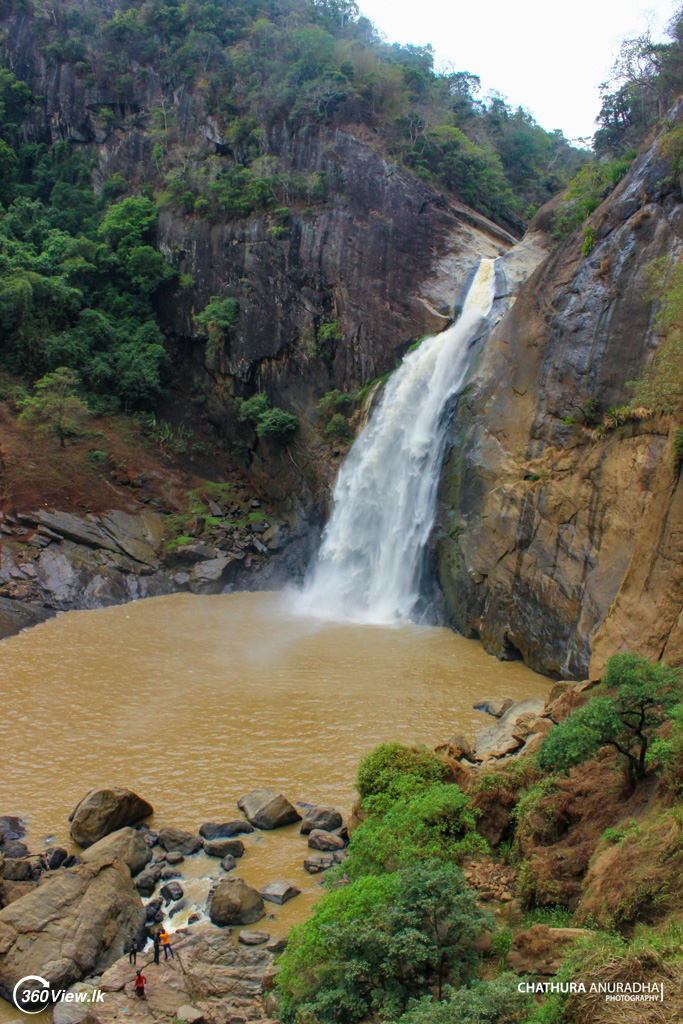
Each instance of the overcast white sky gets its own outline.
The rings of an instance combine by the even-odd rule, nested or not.
[[[650,12],[661,33],[681,0],[569,0],[568,4],[554,0],[357,0],[361,10],[386,35],[389,42],[433,44],[437,62],[452,61],[458,70],[466,70],[482,78],[482,94],[493,88],[506,95],[510,103],[529,109],[545,129],[561,128],[567,137],[592,136],[595,129],[594,120],[599,111],[599,84],[605,80],[622,37],[638,33],[646,23],[646,12]]]

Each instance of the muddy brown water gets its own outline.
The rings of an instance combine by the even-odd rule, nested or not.
[[[490,696],[545,697],[551,684],[519,662],[502,663],[485,653],[481,645],[444,629],[407,624],[395,627],[326,623],[290,615],[286,593],[242,593],[210,597],[176,595],[109,609],[66,614],[0,643],[1,748],[0,814],[20,815],[28,824],[28,843],[35,853],[50,843],[68,844],[68,814],[88,789],[107,784],[130,786],[155,805],[153,826],[172,824],[196,830],[202,822],[237,818],[236,799],[262,784],[284,792],[291,800],[335,805],[346,815],[354,797],[353,786],[358,760],[378,742],[396,740],[434,745],[458,730],[470,736],[488,720],[471,706],[477,699]],[[320,877],[305,874],[306,840],[292,827],[243,837],[247,850],[235,873],[257,887],[280,878],[294,883],[303,893],[282,907],[268,906],[274,916],[258,925],[276,936],[307,915],[320,892]],[[188,907],[170,922],[181,927],[195,906],[203,909],[211,879],[222,875],[217,861],[200,854],[182,864]],[[17,1021],[17,1012],[0,1000],[0,1022]]]

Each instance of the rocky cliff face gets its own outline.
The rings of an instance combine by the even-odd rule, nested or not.
[[[585,410],[597,407],[600,421],[608,409],[630,401],[628,385],[651,359],[658,343],[654,304],[647,298],[647,269],[657,258],[679,256],[683,234],[681,194],[655,143],[637,160],[627,178],[590,218],[597,243],[586,257],[578,233],[546,259],[522,289],[516,303],[488,339],[456,415],[452,445],[443,478],[437,548],[440,577],[454,625],[468,636],[480,636],[491,651],[502,657],[522,656],[535,669],[566,678],[599,677],[608,656],[626,648],[671,660],[682,654],[683,564],[680,539],[683,526],[683,491],[673,457],[673,425],[667,417],[632,419],[597,439],[587,423]],[[546,210],[533,226],[542,230],[549,218]]]

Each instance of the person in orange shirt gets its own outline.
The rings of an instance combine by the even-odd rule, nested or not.
[[[174,953],[170,943],[169,935],[165,927],[164,927],[160,933],[160,937],[164,952],[165,961],[167,960],[170,952],[171,958],[174,958]]]

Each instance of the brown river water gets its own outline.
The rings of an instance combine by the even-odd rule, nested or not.
[[[102,610],[68,613],[0,643],[0,751],[0,813],[24,818],[32,852],[54,843],[68,845],[68,815],[87,790],[110,783],[132,787],[155,806],[153,826],[176,824],[196,831],[203,821],[225,821],[239,816],[235,801],[246,791],[264,785],[284,792],[291,800],[332,804],[346,815],[353,799],[357,761],[378,742],[394,740],[434,745],[459,730],[472,738],[487,718],[471,707],[482,696],[544,697],[552,684],[519,662],[498,662],[479,645],[445,629],[406,624],[395,627],[328,623],[289,614],[287,594],[243,593],[209,597],[175,595]],[[244,836],[246,851],[234,873],[255,886],[286,878],[303,892],[283,907],[267,906],[274,917],[257,925],[276,937],[307,915],[320,892],[320,876],[308,876],[303,869],[307,841],[293,828]],[[192,909],[203,908],[211,879],[222,875],[217,861],[200,854],[181,865],[189,908],[172,919],[171,926],[182,927]],[[0,1022],[17,1021],[17,1013],[0,999]]]

